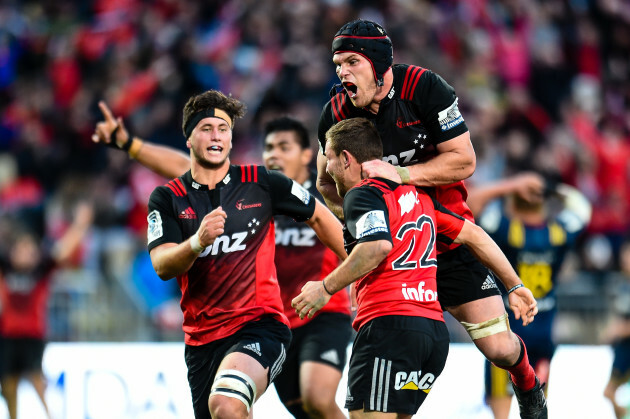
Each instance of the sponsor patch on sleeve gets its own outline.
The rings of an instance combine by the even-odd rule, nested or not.
[[[384,211],[378,210],[374,210],[376,211],[371,211],[363,215],[357,222],[356,226],[357,236],[357,240],[367,236],[380,232],[388,232],[387,223],[385,217]]]
[[[148,230],[147,234],[148,244],[155,240],[163,236],[163,227],[160,213],[156,210],[154,210],[147,216],[148,224]]]
[[[298,183],[294,180],[292,186],[291,190],[291,194],[298,198],[300,200],[306,205],[310,202],[311,196],[309,192],[303,187]]]
[[[462,116],[458,109],[457,103],[458,99],[456,98],[454,102],[447,108],[443,110],[438,113],[438,118],[440,126],[442,131],[447,131],[460,124],[465,121]]]

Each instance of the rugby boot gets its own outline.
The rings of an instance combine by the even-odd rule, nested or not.
[[[513,382],[512,384],[519,406],[520,415],[521,419],[548,419],[547,407],[547,403],[543,389],[545,384],[541,385],[537,377],[535,378],[535,387],[527,391],[520,390]]]

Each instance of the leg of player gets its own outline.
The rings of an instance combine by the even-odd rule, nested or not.
[[[604,392],[604,396],[610,401],[613,407],[616,419],[621,419],[625,417],[627,413],[627,409],[617,403],[616,398],[616,393],[619,387],[627,381],[625,380],[614,377],[611,377],[605,388]]]
[[[31,384],[35,390],[42,404],[44,410],[50,417],[49,412],[45,397],[45,391],[47,386],[46,379],[42,371],[35,371],[28,374],[26,378]]]
[[[354,410],[349,412],[350,419],[410,419],[414,416],[412,415],[397,413],[367,412],[361,410]]]
[[[310,361],[306,361],[300,364],[300,391],[302,396],[303,408],[311,418],[344,419],[345,415],[336,402],[335,398],[338,386],[342,376],[342,372],[331,366],[323,363]]]
[[[526,349],[520,338],[510,330],[502,298],[497,295],[473,301],[457,306],[448,307],[447,309],[456,319],[462,323],[469,333],[475,344],[488,360],[497,366],[509,372],[520,408],[521,418],[547,418],[547,406],[542,387],[537,379],[534,371],[529,362]]]
[[[17,419],[17,391],[20,378],[19,375],[9,374],[2,378],[1,383],[1,388],[2,394],[6,402],[9,414],[10,419]]]
[[[251,408],[256,400],[264,393],[268,385],[268,368],[264,368],[257,360],[246,354],[239,352],[232,352],[225,357],[219,367],[208,403],[212,418],[244,418],[253,417],[253,412]]]
[[[487,360],[485,362],[485,401],[492,411],[494,419],[508,419],[513,394],[510,383],[509,375],[506,371],[495,366]]]

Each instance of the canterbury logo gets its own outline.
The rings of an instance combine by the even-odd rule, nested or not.
[[[195,213],[191,207],[188,207],[188,208],[180,212],[179,217],[181,219],[196,219],[197,217],[196,213]]]
[[[415,125],[421,124],[421,121],[419,120],[414,121],[410,122],[405,122],[401,119],[399,118],[396,122],[396,124],[398,128],[402,128]]]
[[[244,199],[239,199],[241,200],[237,201],[235,205],[238,210],[242,210],[252,208],[258,207],[262,207],[262,203],[245,204],[243,203]]]

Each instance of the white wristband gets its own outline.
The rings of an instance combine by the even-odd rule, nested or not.
[[[202,246],[201,247],[198,230],[190,239],[190,245],[193,252],[198,254],[203,252],[206,248]]]

